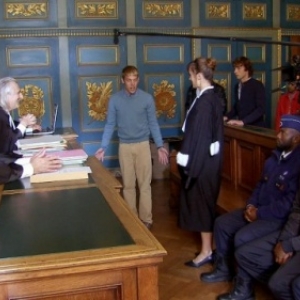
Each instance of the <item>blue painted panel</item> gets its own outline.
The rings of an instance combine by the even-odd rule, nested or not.
[[[79,142],[85,145],[87,153],[93,155],[100,146],[104,126],[106,122],[105,108],[104,111],[101,103],[106,103],[107,99],[107,92],[109,96],[120,89],[120,77],[122,69],[126,64],[126,39],[120,39],[120,45],[113,45],[113,38],[104,36],[106,37],[69,37],[70,78],[72,78],[71,85],[72,121],[74,130],[79,134]],[[115,49],[116,46],[118,50],[108,51],[97,51],[97,61],[102,62],[101,66],[94,64],[80,64],[78,58],[78,49],[108,49]],[[116,156],[117,143],[118,139],[116,131],[115,131],[106,153],[108,157],[105,162],[109,168],[113,168],[118,167]],[[119,58],[111,54],[113,52],[119,52]],[[96,103],[101,105],[92,108],[91,105]],[[92,117],[94,111],[98,112]]]
[[[300,27],[300,5],[299,0],[281,0],[280,3],[281,7],[280,8],[280,26],[283,28],[299,29]]]
[[[145,63],[162,63],[166,64],[171,63],[182,63],[183,61],[184,49],[183,44],[179,45],[167,46],[149,45],[145,45],[144,47],[145,55]]]
[[[114,64],[118,64],[120,59],[119,56],[119,48],[116,44],[116,46],[83,46],[78,47],[78,64],[81,65],[87,65],[94,64],[92,65]]]
[[[164,113],[158,112],[157,115],[163,137],[169,137],[182,135],[181,129],[183,122],[183,116],[184,112],[183,108],[185,100],[186,90],[190,84],[189,80],[189,76],[186,70],[186,65],[191,59],[191,40],[175,37],[137,37],[137,59],[140,76],[140,88],[145,90],[157,98],[165,97],[166,104]],[[143,51],[144,47],[151,44],[159,48],[177,48],[180,44],[182,59],[178,60],[178,51],[169,52],[169,56],[168,61],[175,61],[171,64],[163,64],[159,62],[146,63],[145,51]],[[176,100],[176,105],[174,117],[169,118],[168,113],[172,113],[172,108],[168,111],[168,104],[172,103],[172,97]],[[169,92],[175,96],[170,97]]]
[[[112,0],[100,1],[96,1],[94,0],[90,1],[72,0],[68,2],[68,26],[85,27],[85,26],[94,27],[119,27],[126,26],[125,1]]]
[[[191,0],[167,0],[163,1],[149,0],[139,0],[136,4],[136,26],[149,27],[190,27],[191,25],[190,10]]]
[[[18,80],[20,87],[28,86],[28,96],[30,97],[32,91],[32,87],[36,85],[37,92],[40,93],[40,98],[44,102],[45,108],[45,114],[42,118],[42,125],[48,126],[51,124],[53,103],[58,103],[61,108],[59,72],[58,57],[58,40],[57,36],[52,38],[33,38],[3,39],[0,44],[0,59],[3,63],[0,69],[0,77],[10,76],[15,78]],[[24,65],[20,67],[11,66],[10,61],[14,63],[21,62],[32,63],[32,65]],[[57,123],[58,128],[62,126],[62,116],[60,108],[58,112]],[[33,53],[39,53],[35,59],[29,57],[28,49],[33,49]],[[10,59],[6,54],[12,49],[19,49],[20,51],[13,52]],[[47,59],[49,63],[45,66],[44,64]],[[26,49],[26,51],[22,51],[22,49]],[[34,61],[37,63],[34,65]],[[43,49],[48,49],[44,51]]]
[[[30,28],[28,27],[38,28],[57,27],[58,23],[57,14],[57,0],[34,0],[26,2],[22,1],[17,2],[12,0],[11,1],[1,1],[0,8],[1,12],[4,12],[0,16],[0,27],[3,28]]]
[[[30,48],[20,48],[8,47],[7,50],[8,62],[8,66],[11,67],[29,67],[50,66],[51,62],[50,61],[50,49],[49,47],[45,47],[41,48],[40,47]]]
[[[249,58],[251,58],[252,63],[265,63],[266,61],[266,46],[262,44],[257,45],[253,44],[247,44],[249,45],[245,45],[244,55]]]
[[[231,52],[232,52],[231,48],[231,44],[227,42],[219,42],[221,43],[216,43],[209,45],[208,46],[207,53],[207,57],[211,57],[215,58],[218,62],[219,63],[231,63]]]

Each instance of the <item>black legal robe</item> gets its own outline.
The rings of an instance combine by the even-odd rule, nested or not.
[[[180,151],[181,153],[189,155],[188,165],[182,169],[182,187],[180,201],[179,226],[190,231],[212,232],[215,215],[215,207],[220,189],[222,164],[223,158],[223,124],[222,105],[220,100],[212,88],[204,92],[196,101],[187,116],[184,135]],[[210,146],[213,141],[213,130],[215,138],[220,144],[220,149],[218,154],[211,156],[210,151]]]

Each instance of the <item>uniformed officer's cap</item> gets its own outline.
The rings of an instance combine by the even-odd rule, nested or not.
[[[281,119],[280,126],[280,128],[291,128],[296,130],[300,132],[300,115],[283,115]]]

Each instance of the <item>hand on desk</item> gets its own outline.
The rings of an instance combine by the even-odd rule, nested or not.
[[[52,155],[47,155],[45,150],[42,150],[33,156],[30,160],[30,162],[33,168],[34,172],[34,174],[42,173],[46,173],[58,171],[62,166],[61,160],[57,157]]]
[[[227,121],[227,123],[228,125],[239,126],[241,127],[244,126],[244,122],[240,120],[231,120]]]

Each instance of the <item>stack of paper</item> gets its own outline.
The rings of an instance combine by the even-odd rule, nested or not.
[[[54,155],[60,158],[63,164],[63,165],[76,164],[82,164],[87,160],[88,156],[86,152],[82,149],[73,149],[71,150],[63,150],[61,151],[51,152],[51,155]]]
[[[47,152],[51,151],[59,151],[65,149],[67,145],[66,141],[65,141],[61,135],[46,135],[44,136],[35,137],[29,138],[21,139],[17,141],[17,145],[20,153],[26,156],[31,155],[43,149],[47,149]]]
[[[64,167],[58,171],[49,173],[44,173],[32,175],[30,178],[30,182],[33,183],[37,183],[52,182],[56,181],[73,180],[84,179],[88,179],[88,173],[92,173],[90,167],[84,166],[66,166]]]

